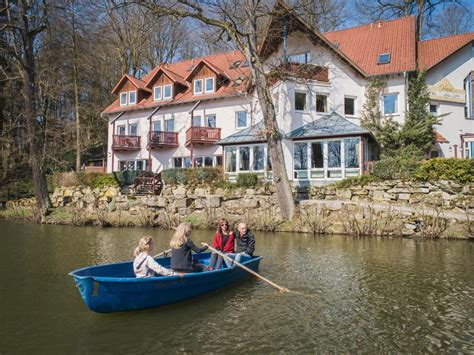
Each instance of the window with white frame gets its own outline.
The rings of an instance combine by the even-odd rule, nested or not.
[[[324,113],[328,112],[328,98],[327,94],[316,94],[316,112],[320,113]]]
[[[128,126],[129,134],[129,135],[133,136],[137,136],[138,134],[138,125],[136,124],[131,124]]]
[[[176,168],[182,168],[183,164],[183,158],[179,157],[175,158],[173,158],[173,167]]]
[[[267,166],[266,168],[267,156],[267,151],[265,145],[261,144],[256,145],[250,144],[252,145],[246,145],[235,147],[224,147],[225,164],[224,171],[228,173],[252,172],[251,171],[262,173],[266,170],[272,170]],[[216,165],[219,165],[219,163],[216,158]],[[221,161],[222,157],[218,157]]]
[[[345,96],[344,101],[344,112],[346,116],[354,116],[355,114],[355,102],[356,98],[355,97]]]
[[[228,173],[236,172],[237,170],[237,147],[225,147],[224,151],[225,157],[225,172],[230,172]]]
[[[215,79],[214,77],[210,77],[205,79],[205,92],[211,92],[215,91]]]
[[[464,157],[470,159],[474,159],[474,141],[468,141],[464,142]]]
[[[162,86],[155,86],[154,89],[154,100],[162,100],[163,96],[162,98]]]
[[[311,148],[310,152],[311,158],[311,165],[310,178],[314,179],[317,178],[324,178],[325,175],[324,170],[324,144],[321,140],[316,142],[311,142]]]
[[[164,85],[163,90],[164,90],[164,94],[163,98],[166,100],[167,99],[171,99],[173,94],[172,85],[170,84],[166,85]]]
[[[127,92],[124,92],[120,93],[120,106],[124,106],[127,105],[127,97],[128,93]]]
[[[206,115],[205,118],[206,122],[206,126],[210,128],[215,128],[216,126],[216,115],[214,114],[209,114],[211,115]]]
[[[294,107],[295,111],[307,111],[307,96],[306,92],[299,91],[295,91],[294,96]]]
[[[257,146],[253,146],[253,163],[252,170],[255,171],[263,171],[265,168],[265,147],[262,145],[255,145]]]
[[[174,132],[175,130],[174,128],[175,124],[174,119],[167,119],[169,120],[165,120],[165,130],[168,132]]]
[[[192,166],[192,162],[190,157],[187,157],[183,158],[183,167],[186,168],[190,168]]]
[[[287,56],[287,60],[289,63],[306,64],[310,61],[310,53],[308,52],[304,52],[306,53],[301,53],[289,55]]]
[[[250,169],[250,149],[249,145],[244,147],[239,147],[239,171],[249,171]]]
[[[125,135],[126,133],[125,134],[126,130],[126,126],[124,125],[120,125],[118,126],[117,127],[117,135]]]
[[[245,128],[248,126],[247,113],[246,111],[238,111],[240,112],[236,112],[236,128],[239,129]]]
[[[390,93],[392,94],[387,94],[383,95],[383,100],[382,98],[383,104],[383,114],[386,115],[396,114],[399,112],[398,107],[398,93]]]
[[[437,114],[438,116],[439,110],[439,105],[435,104],[430,104],[430,113],[436,116]]]
[[[153,131],[157,132],[162,131],[162,124],[161,120],[157,120],[159,121],[154,121],[153,124]]]
[[[128,100],[128,104],[133,105],[131,104],[136,104],[137,100],[137,92],[135,91],[130,91],[129,94]]]
[[[194,94],[202,94],[203,92],[203,79],[198,79],[194,80],[194,91],[193,89]]]
[[[473,85],[474,77],[473,72],[471,72],[464,80],[465,101],[465,118],[467,118],[474,119],[474,83]]]
[[[200,127],[202,125],[201,122],[201,116],[199,115],[195,116],[193,116],[192,119],[192,126],[195,127]]]
[[[342,177],[342,166],[341,161],[342,163],[341,150],[341,140],[336,140],[334,141],[328,141],[327,145],[328,155],[328,165],[327,178],[338,178]]]
[[[294,152],[293,156],[294,162],[294,173],[295,173],[294,177],[297,179],[303,179],[308,178],[308,145],[306,142],[302,143],[294,143]]]
[[[132,171],[141,171],[148,170],[149,162],[148,160],[144,160],[140,159],[141,160],[119,160],[118,163],[119,167],[119,171],[131,170]]]

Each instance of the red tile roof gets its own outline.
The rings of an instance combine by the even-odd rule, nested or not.
[[[415,29],[416,24],[415,17],[410,16],[386,21],[381,21],[370,24],[332,32],[322,33],[326,38],[336,46],[367,73],[371,75],[387,74],[392,73],[415,70],[416,66],[416,52]],[[391,57],[390,63],[386,64],[377,64],[379,54],[390,53]]]
[[[466,45],[474,40],[474,32],[457,35],[423,41],[418,42],[419,67],[425,69],[429,69],[448,57]]]
[[[449,143],[449,141],[441,134],[435,130],[433,130],[433,134],[435,141],[435,142],[442,143]]]
[[[120,106],[118,98],[104,110],[104,113],[112,113],[150,108],[185,103],[193,101],[214,99],[241,95],[245,93],[246,84],[247,80],[250,75],[250,66],[242,67],[245,57],[240,51],[230,51],[232,52],[221,53],[201,58],[182,61],[175,63],[162,65],[155,68],[141,79],[134,80],[141,82],[143,87],[150,83],[161,68],[174,82],[186,83],[187,89],[179,93],[171,100],[154,101],[152,95],[149,95],[135,105],[125,106]],[[221,75],[229,79],[225,84],[219,87],[217,91],[211,93],[199,95],[193,95],[192,88],[185,79],[191,72],[202,60],[213,70],[218,72]],[[240,62],[240,64],[234,66],[235,62]]]
[[[146,87],[146,83],[143,81],[132,76],[126,74],[122,76],[122,77],[113,89],[112,93],[116,94],[118,93],[118,89],[124,81],[128,80],[129,81],[138,89],[143,90],[150,93],[151,91],[147,88]]]

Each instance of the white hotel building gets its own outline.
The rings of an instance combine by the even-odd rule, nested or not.
[[[317,32],[292,13],[269,21],[268,34],[259,51],[269,71],[279,68],[278,75],[273,78],[271,89],[281,133],[288,177],[296,184],[316,184],[362,174],[373,157],[371,147],[375,144],[372,135],[359,125],[366,87],[373,76],[381,76],[387,84],[379,102],[384,115],[403,123],[407,109],[408,81],[418,67],[427,70],[426,78],[431,94],[430,110],[436,114],[443,114],[442,122],[436,129],[431,157],[474,158],[474,33],[416,42],[414,17],[405,17],[328,33]],[[243,55],[237,51],[223,53],[159,66],[139,80],[125,74],[112,91],[118,98],[102,112],[109,118],[107,172],[127,169],[159,171],[167,168],[223,165],[225,174],[231,179],[244,172],[254,172],[271,179],[271,164],[267,158],[267,147],[261,133],[262,118],[257,98],[249,85],[250,69]]]

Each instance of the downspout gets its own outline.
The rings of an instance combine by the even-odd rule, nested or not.
[[[192,130],[193,124],[194,112],[195,109],[200,105],[201,101],[200,100],[196,102],[196,103],[191,109],[189,112],[190,114],[191,122],[190,129]],[[191,167],[194,168],[194,143],[191,142],[191,150],[190,148],[191,156]],[[193,132],[191,130],[191,135],[192,133]]]
[[[112,121],[113,129],[112,127],[113,133],[113,138],[115,134],[115,122],[126,112],[122,112]],[[113,150],[111,146],[112,161],[111,165],[112,173],[114,172],[114,159],[115,155]],[[112,141],[112,145],[113,147],[113,143]]]
[[[406,71],[403,72],[405,88],[405,93],[404,108],[405,116],[407,115],[408,107],[408,99],[409,101],[408,91],[409,87],[408,89],[409,82],[408,84],[408,72]],[[406,121],[406,116],[405,119]]]
[[[155,110],[153,110],[151,114],[147,117],[147,120],[149,120],[149,124],[148,141],[147,148],[148,152],[149,170],[150,171],[152,171],[152,166],[151,151],[150,144],[151,140],[152,124],[152,116],[157,113],[162,106],[158,106]]]

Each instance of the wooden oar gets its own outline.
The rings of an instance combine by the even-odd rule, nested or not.
[[[277,289],[281,292],[290,292],[290,290],[284,287],[280,286],[264,277],[242,264],[238,262],[226,255],[220,251],[210,246],[206,243],[200,243],[203,245],[207,246],[210,250],[228,260],[232,262],[239,267],[257,277],[266,282]]]
[[[171,249],[167,249],[169,250],[166,250],[160,253],[155,255],[156,256],[153,256],[154,259],[161,256],[166,256],[168,254],[173,250]]]

